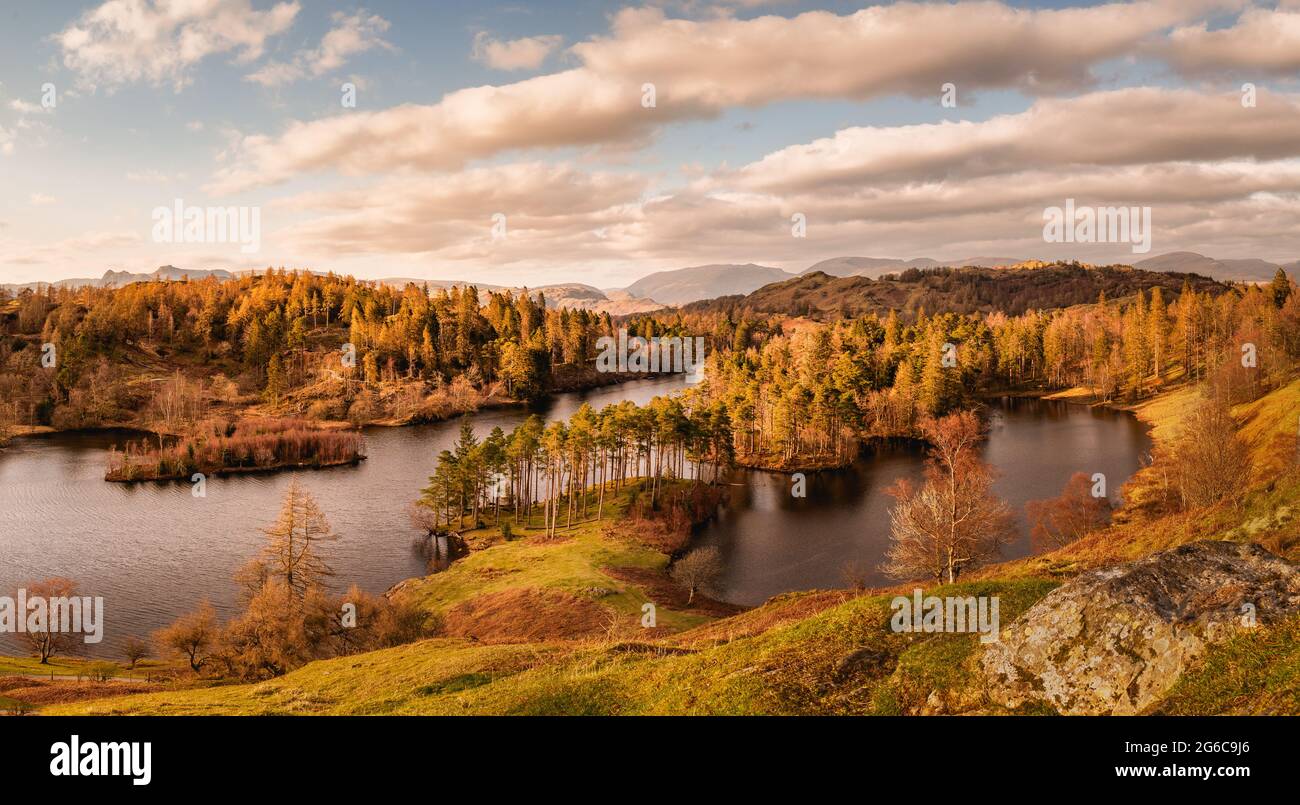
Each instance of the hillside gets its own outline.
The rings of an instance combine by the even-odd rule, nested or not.
[[[410,277],[386,277],[371,282],[400,290],[412,284],[432,291],[473,286],[478,288],[481,299],[485,305],[490,292],[508,291],[517,294],[526,290],[533,295],[540,293],[544,295],[548,309],[583,309],[617,316],[648,312],[665,307],[647,294],[632,295],[622,291],[605,292],[592,286],[580,283],[561,283],[526,289],[459,280],[434,280]],[[201,281],[209,278],[226,281],[262,272],[194,269],[183,269],[168,265],[149,273],[109,270],[98,278],[73,278],[55,281],[0,285],[0,289],[16,295],[26,290],[36,291],[52,286],[56,288],[118,288],[137,283],[160,281]],[[306,272],[321,276],[323,272]]]
[[[736,294],[746,294],[767,284],[788,278],[790,274],[780,269],[752,264],[740,265],[706,265],[653,273],[635,282],[623,290],[635,297],[652,299],[663,304],[675,306],[695,301]]]
[[[1007,712],[982,665],[990,652],[971,634],[895,634],[888,629],[891,597],[911,584],[888,592],[818,591],[777,596],[761,607],[672,634],[636,636],[621,632],[584,640],[545,639],[527,643],[487,644],[477,639],[446,637],[363,655],[314,663],[281,678],[261,683],[133,696],[49,707],[50,714],[373,714],[377,713],[574,714],[866,714]],[[1042,614],[1052,592],[1072,586],[1084,571],[1209,538],[1259,544],[1293,561],[1300,553],[1300,519],[1294,516],[1294,501],[1300,493],[1300,472],[1295,467],[1293,427],[1300,406],[1299,380],[1233,412],[1259,470],[1241,507],[1224,504],[1189,515],[1150,515],[1140,505],[1126,507],[1113,525],[1053,554],[993,567],[967,582],[927,590],[932,595],[1000,596],[1002,630],[1014,633],[1030,612]],[[1152,694],[1143,713],[1300,713],[1300,616],[1282,614],[1212,644],[1186,659],[1186,671]],[[1138,412],[1153,423],[1158,442],[1168,437],[1190,392],[1182,389],[1152,400]],[[1051,713],[1053,706],[1026,702],[1013,712]],[[1135,478],[1136,487],[1157,482],[1152,471]],[[496,568],[488,548],[478,562]],[[1274,558],[1265,560],[1287,574],[1286,564]],[[1198,599],[1198,606],[1213,606],[1213,597]],[[445,585],[434,576],[423,584]]]
[[[1189,251],[1179,251],[1150,257],[1134,263],[1132,267],[1148,271],[1195,274],[1225,282],[1257,282],[1270,280],[1279,265],[1290,273],[1294,272],[1300,261],[1293,261],[1283,264],[1257,258],[1217,259]],[[836,277],[863,276],[876,279],[888,274],[901,272],[909,268],[962,267],[996,268],[1011,267],[1027,262],[1024,258],[998,257],[971,257],[947,261],[941,261],[923,257],[910,259],[845,256],[823,260],[802,271],[801,275],[820,272]]]
[[[39,290],[49,286],[60,288],[78,288],[82,287],[105,288],[117,288],[140,282],[189,280],[198,281],[211,277],[223,281],[235,278],[236,274],[223,270],[181,269],[168,264],[148,273],[133,273],[128,271],[108,270],[99,278],[73,278],[48,282],[36,282],[16,284],[5,284],[0,287],[13,293],[18,293],[24,290]]]
[[[1193,273],[1223,281],[1254,282],[1271,280],[1279,265],[1271,262],[1256,258],[1238,259],[1216,259],[1193,252],[1182,251],[1159,255],[1133,263],[1135,268],[1151,271]]]
[[[927,258],[918,258],[910,260],[887,258],[861,257],[847,256],[823,260],[798,273],[803,275],[821,272],[836,277],[863,276],[875,279],[889,273],[897,273],[910,268],[926,269],[939,266],[940,262]]]
[[[988,268],[1013,265],[1022,262],[1022,258],[973,257],[945,262],[927,258],[916,258],[908,260],[891,258],[851,257],[846,256],[823,260],[799,273],[808,274],[820,272],[836,277],[863,276],[875,279],[890,273],[899,273],[909,268],[925,269],[943,266],[962,267],[983,267]]]
[[[890,310],[944,310],[964,314],[999,310],[1013,316],[1029,310],[1056,308],[1095,302],[1101,293],[1113,299],[1158,286],[1168,294],[1176,294],[1186,280],[1195,290],[1219,293],[1227,289],[1226,285],[1198,275],[1153,272],[1121,266],[1087,268],[1074,264],[1058,264],[1040,268],[939,268],[926,270],[910,269],[898,275],[875,280],[865,277],[832,277],[823,273],[808,274],[765,286],[746,296],[733,296],[685,306],[688,311],[732,310],[799,315],[884,313]]]

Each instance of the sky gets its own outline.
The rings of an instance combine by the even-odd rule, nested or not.
[[[713,263],[759,263],[797,272],[823,259],[847,255],[948,260],[979,256],[1126,262],[1177,250],[1287,262],[1300,258],[1300,1],[1144,0],[1121,3],[1008,2],[890,3],[673,0],[641,5],[581,0],[571,2],[254,0],[0,0],[0,282],[33,282],[157,268],[303,268],[372,278],[410,277],[535,286],[568,281],[617,288],[653,271]],[[1129,243],[1047,243],[1045,209],[1073,204],[1151,208],[1151,252],[1136,254]],[[260,224],[256,240],[193,230],[170,237],[158,225],[178,203],[184,210],[237,209]]]

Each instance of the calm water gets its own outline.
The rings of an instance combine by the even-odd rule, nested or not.
[[[426,484],[439,452],[452,446],[461,424],[455,420],[431,425],[366,429],[368,459],[357,466],[307,472],[208,479],[205,498],[193,498],[190,483],[122,485],[103,481],[109,445],[123,442],[123,433],[61,434],[18,439],[0,454],[0,591],[7,595],[26,582],[58,575],[77,581],[81,594],[105,597],[105,641],[84,653],[114,658],[127,636],[145,636],[207,598],[223,617],[234,614],[237,592],[231,573],[260,551],[265,537],[260,531],[276,519],[284,490],[295,473],[317,499],[339,539],[325,548],[336,573],[334,585],[342,589],[354,583],[377,594],[399,581],[424,573],[424,561],[411,550],[418,533],[407,522],[406,508]],[[641,404],[685,385],[681,375],[559,395],[531,410],[503,409],[475,414],[474,423],[481,438],[497,425],[508,431],[533,411],[554,419],[567,418],[585,401],[597,407],[627,399]],[[17,653],[22,649],[13,636],[0,634],[0,653]]]
[[[755,605],[780,592],[846,586],[844,567],[853,562],[866,571],[869,584],[884,584],[890,581],[876,570],[888,546],[890,498],[883,491],[901,477],[920,479],[924,452],[918,446],[898,444],[881,447],[847,470],[807,474],[807,498],[792,497],[790,476],[756,471],[740,472],[718,520],[705,527],[696,544],[718,546],[726,566],[716,596],[737,604]],[[1073,472],[1104,473],[1111,498],[1117,500],[1119,488],[1140,466],[1140,458],[1151,449],[1146,429],[1130,414],[1103,411],[1056,401],[1007,399],[997,401],[983,456],[1001,473],[995,490],[1017,510],[1022,538],[1003,552],[1007,558],[1029,553],[1028,527],[1023,510],[1026,501],[1057,496]]]
[[[123,434],[85,433],[23,438],[0,454],[0,590],[8,594],[25,582],[56,575],[77,580],[82,594],[105,597],[105,641],[85,654],[115,657],[127,636],[145,636],[206,599],[224,616],[234,615],[237,591],[231,573],[259,551],[265,539],[259,530],[274,521],[292,473],[208,479],[206,498],[195,499],[188,483],[122,485],[103,482],[107,448]],[[887,537],[888,501],[882,490],[900,476],[919,476],[922,454],[911,446],[882,447],[849,470],[808,475],[808,499],[792,499],[787,476],[756,472],[743,473],[720,520],[706,529],[701,540],[720,547],[728,563],[721,598],[752,605],[782,591],[843,585],[842,566],[851,559],[872,568],[881,560]],[[405,509],[426,482],[439,451],[450,447],[459,430],[459,421],[404,428],[375,428],[366,430],[368,459],[362,465],[297,474],[318,500],[340,540],[327,546],[327,557],[338,573],[335,586],[355,584],[376,593],[424,571],[424,561],[410,549],[417,534],[407,522]],[[1012,401],[999,404],[985,457],[1002,470],[999,491],[1021,510],[1025,500],[1056,495],[1073,471],[1106,472],[1113,493],[1136,468],[1149,443],[1142,427],[1132,417],[1042,401]],[[681,376],[557,396],[534,410],[550,418],[567,418],[585,401],[596,407],[626,399],[641,403],[684,386]],[[481,437],[497,424],[507,431],[531,412],[511,409],[478,413],[473,420]],[[21,651],[12,635],[0,635],[0,654]],[[1027,540],[1008,553],[1025,553]]]

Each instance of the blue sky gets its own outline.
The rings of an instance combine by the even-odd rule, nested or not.
[[[948,259],[980,255],[1134,261],[1128,245],[1044,243],[1041,212],[1052,203],[1150,205],[1156,222],[1153,253],[1189,248],[1219,256],[1296,260],[1297,164],[1294,82],[1300,63],[1300,4],[1222,2],[869,4],[840,2],[684,2],[645,6],[605,2],[277,2],[273,0],[61,0],[7,5],[0,23],[0,282],[97,276],[107,269],[294,267],[511,284],[581,281],[609,288],[658,269],[713,262],[756,262],[798,270],[823,258],[847,254]],[[250,255],[231,242],[157,243],[152,211],[177,199],[197,207],[257,207],[261,217],[260,249]],[[941,83],[956,85],[957,107],[941,105]],[[339,103],[345,81],[357,86],[355,109]],[[656,84],[656,106],[638,103],[645,82]],[[793,214],[807,217],[807,238],[792,237]],[[54,109],[40,106],[47,82],[57,89]],[[1259,93],[1253,106],[1239,101],[1246,81]],[[507,223],[504,238],[491,227],[498,212]]]

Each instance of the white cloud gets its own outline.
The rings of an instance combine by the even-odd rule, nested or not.
[[[1133,88],[1066,98],[1041,99],[1025,112],[999,116],[981,122],[963,121],[892,127],[860,127],[840,130],[832,137],[784,148],[738,170],[737,182],[750,189],[775,192],[807,191],[831,185],[894,184],[949,180],[1068,165],[1113,165],[1234,159],[1268,160],[1300,156],[1300,97],[1261,91],[1257,108],[1243,108],[1238,94],[1150,88]]]
[[[391,44],[381,37],[391,24],[382,17],[361,10],[349,15],[342,12],[336,12],[331,16],[335,26],[325,34],[318,47],[298,52],[291,62],[269,62],[258,70],[245,76],[245,80],[269,87],[283,86],[309,76],[318,77],[343,67],[351,56],[378,47],[393,49]]]
[[[333,169],[349,173],[383,172],[399,168],[456,169],[470,161],[513,149],[640,145],[672,121],[712,118],[730,108],[801,98],[864,99],[897,93],[936,96],[943,81],[957,81],[962,94],[985,88],[1018,88],[1033,92],[1076,89],[1092,83],[1092,65],[1131,53],[1151,34],[1197,17],[1212,0],[1175,3],[1161,0],[1058,10],[1022,10],[989,0],[951,4],[906,3],[866,9],[844,16],[818,11],[790,18],[767,16],[743,20],[726,17],[704,20],[668,19],[660,9],[626,9],[615,16],[612,33],[571,47],[583,66],[510,84],[461,89],[432,105],[409,104],[381,111],[293,123],[280,136],[247,136],[236,165],[219,172],[212,189],[227,192],[283,181],[303,172]],[[645,109],[640,100],[644,83],[656,85],[657,106]]]
[[[684,187],[658,188],[640,174],[586,174],[573,167],[523,163],[467,170],[431,182],[417,174],[383,181],[362,189],[297,196],[291,205],[298,211],[324,214],[292,227],[293,244],[314,255],[421,255],[478,266],[530,266],[532,271],[571,271],[574,265],[755,261],[802,268],[826,257],[863,252],[949,259],[987,252],[1013,256],[1129,260],[1113,246],[1048,246],[1042,242],[1042,210],[1073,197],[1080,204],[1153,206],[1156,250],[1201,249],[1232,257],[1228,244],[1264,255],[1284,255],[1300,247],[1300,96],[1268,93],[1257,109],[1243,109],[1234,94],[1152,89],[1125,89],[1065,99],[1042,99],[1029,110],[980,122],[846,129],[829,138],[784,148],[742,167],[701,176]],[[503,243],[490,242],[488,229],[492,212],[506,213],[511,236]],[[790,217],[797,212],[808,216],[808,238],[791,238]]]
[[[57,203],[58,199],[53,196],[41,193],[32,193],[29,198],[29,206],[49,206]]]
[[[557,35],[534,36],[504,41],[494,39],[485,32],[480,32],[475,36],[472,54],[474,59],[494,69],[503,70],[529,70],[538,68],[562,43],[562,37]]]
[[[37,104],[20,99],[14,99],[9,102],[9,107],[13,110],[21,114],[29,114],[44,113],[51,111]]]
[[[149,169],[142,171],[129,171],[125,174],[125,178],[132,183],[147,184],[163,184],[186,180],[187,174],[183,172],[170,174],[154,169]]]
[[[620,221],[636,207],[648,181],[639,176],[610,173],[586,173],[570,167],[533,163],[514,163],[464,171],[434,183],[415,176],[392,179],[362,189],[302,194],[275,205],[299,211],[320,210],[325,215],[284,230],[284,240],[306,253],[329,255],[375,254],[377,248],[388,254],[434,254],[446,259],[486,259],[509,263],[539,252],[571,255],[593,251],[610,252],[592,232]],[[509,236],[503,241],[492,241],[491,230],[495,213],[506,214]]]
[[[1176,28],[1168,38],[1153,45],[1152,52],[1168,61],[1183,74],[1198,77],[1222,77],[1225,72],[1254,77],[1293,77],[1300,69],[1300,3],[1295,10],[1254,8],[1246,9],[1232,25],[1210,30],[1205,22]]]
[[[190,70],[207,56],[232,53],[237,61],[246,63],[261,57],[268,38],[281,34],[291,26],[300,8],[297,1],[279,3],[265,10],[257,10],[247,0],[108,0],[80,17],[53,38],[62,51],[64,65],[78,74],[80,81],[89,87],[103,86],[111,89],[119,85],[143,81],[159,86],[170,84],[178,92],[190,81]]]

